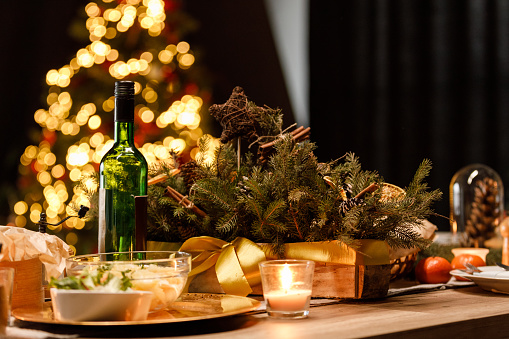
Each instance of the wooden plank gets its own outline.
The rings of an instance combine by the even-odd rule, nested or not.
[[[24,327],[35,328],[51,332],[79,334],[83,337],[116,337],[143,338],[149,333],[150,337],[198,339],[240,339],[261,338],[265,339],[336,338],[450,338],[507,338],[509,331],[509,295],[490,293],[475,286],[465,288],[444,290],[408,295],[404,295],[378,300],[340,300],[332,305],[311,307],[309,318],[298,320],[281,320],[268,318],[266,312],[193,322],[174,323],[166,325],[91,327],[55,327],[51,325],[24,323]]]
[[[479,337],[506,338],[509,331],[509,296],[484,291],[477,287],[463,288],[400,296],[378,300],[343,300],[334,305],[322,306],[312,308],[308,319],[294,321],[270,319],[264,314],[257,315],[240,329],[228,332],[228,339],[255,338],[310,338],[314,337],[327,338],[350,338],[379,337],[384,338],[404,337],[411,334],[413,338],[445,338],[455,336],[459,333],[465,334],[468,339],[478,333]],[[216,333],[205,336],[205,338],[221,338],[225,333]],[[199,338],[192,335],[189,339]]]
[[[352,265],[327,265],[323,263],[316,263],[313,284],[313,289],[312,293],[313,297],[319,297],[332,298],[336,297],[351,298],[355,298],[359,293],[358,266]]]
[[[477,287],[466,288],[400,296],[379,300],[346,300],[334,305],[315,307],[311,309],[309,318],[293,322],[270,319],[265,314],[256,316],[259,322],[250,327],[228,333],[228,339],[253,338],[342,338],[385,337],[389,338],[400,337],[427,338],[434,337],[438,338],[457,337],[460,332],[467,338],[477,337],[506,338],[509,331],[509,296],[484,291]],[[206,338],[220,338],[215,333]]]
[[[386,296],[389,287],[390,273],[390,265],[346,265],[322,263],[316,263],[314,276],[312,296],[324,298],[346,298],[359,299],[380,298]]]

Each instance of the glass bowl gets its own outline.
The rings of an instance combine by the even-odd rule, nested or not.
[[[191,256],[189,253],[176,251],[134,251],[132,252],[116,252],[102,253],[74,256],[66,259],[66,269],[67,275],[80,276],[86,271],[90,272],[94,270],[102,269],[106,269],[120,277],[124,274],[131,280],[133,290],[153,292],[153,296],[150,311],[154,311],[162,309],[168,306],[179,297],[186,283],[191,267]]]

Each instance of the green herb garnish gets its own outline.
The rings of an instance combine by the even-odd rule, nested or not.
[[[48,286],[60,289],[79,290],[97,290],[120,291],[127,291],[132,285],[130,278],[126,276],[126,272],[120,272],[122,276],[120,277],[110,272],[111,267],[99,267],[97,270],[90,272],[86,268],[80,276],[68,276],[61,279],[57,279],[52,276]]]

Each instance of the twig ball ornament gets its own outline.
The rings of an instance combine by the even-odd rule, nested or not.
[[[219,122],[223,129],[220,139],[221,143],[225,143],[237,137],[242,137],[249,140],[257,138],[258,136],[256,132],[256,113],[253,111],[248,103],[248,99],[242,87],[238,86],[233,89],[231,96],[225,104],[218,104],[212,105],[209,109],[210,114]]]

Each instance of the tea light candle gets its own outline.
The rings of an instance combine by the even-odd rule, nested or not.
[[[296,290],[294,291],[280,291],[270,292],[265,295],[265,297],[272,310],[283,311],[287,312],[296,311],[302,310],[310,300],[311,292],[310,290]]]
[[[290,269],[288,264],[284,264],[284,265],[280,272],[281,290],[276,290],[265,293],[264,296],[267,302],[272,310],[283,311],[289,312],[294,311],[298,311],[304,309],[309,302],[311,295],[311,289],[304,290],[300,289],[292,289],[292,272]]]
[[[260,269],[262,281],[263,292],[269,316],[284,318],[301,318],[307,316],[309,312],[309,304],[311,297],[314,268],[314,262],[305,260],[274,260],[260,263]]]

